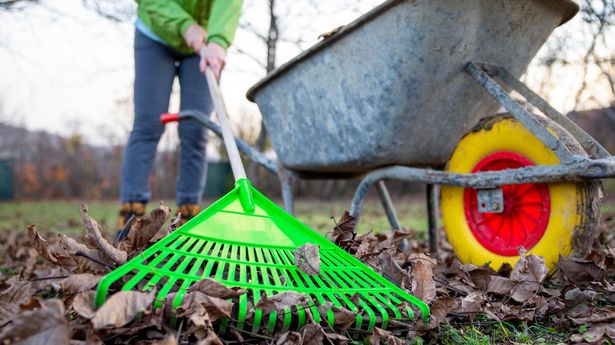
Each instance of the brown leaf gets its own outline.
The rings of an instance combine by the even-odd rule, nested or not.
[[[365,241],[362,241],[357,248],[355,253],[354,255],[356,258],[361,260],[362,259],[366,256],[370,255],[369,242]]]
[[[17,314],[20,310],[19,306],[17,304],[0,301],[0,326],[5,324],[8,321],[13,319]]]
[[[574,324],[579,325],[595,323],[607,322],[608,321],[613,322],[615,319],[615,306],[606,306],[608,307],[594,309],[590,316],[582,318],[569,318]]]
[[[492,276],[487,291],[493,293],[500,295],[509,295],[513,288],[513,282],[508,278],[497,276]]]
[[[216,321],[225,317],[230,318],[233,305],[233,303],[224,299],[214,297],[198,291],[186,293],[181,305],[180,316],[195,316],[193,321],[196,326],[205,326],[207,320]]]
[[[65,251],[67,256],[70,260],[66,260],[67,265],[62,265],[63,267],[76,272],[97,274],[104,273],[109,273],[112,263],[100,250],[87,247],[87,246],[63,234],[59,235],[59,236],[59,243]]]
[[[19,279],[19,276],[15,276],[8,279],[8,280],[4,283],[10,287],[4,290],[0,290],[0,301],[11,303],[19,304],[28,302],[32,297],[34,293],[32,289],[32,284],[27,281],[23,281]]]
[[[438,327],[445,320],[448,313],[453,309],[454,305],[454,298],[447,296],[446,297],[438,298],[434,303],[430,309],[430,320],[429,329],[434,329]]]
[[[308,324],[300,329],[299,332],[302,336],[303,340],[303,345],[322,345],[325,333],[322,328],[319,324]]]
[[[207,336],[195,344],[198,345],[224,345],[224,343],[219,339],[217,335],[213,330],[214,329],[209,329],[207,332]]]
[[[326,39],[334,35],[341,30],[344,26],[342,26],[344,25],[337,27],[327,32],[323,33],[318,36],[318,39]]]
[[[461,304],[461,311],[465,313],[472,313],[479,312],[483,311],[483,305],[485,298],[484,294],[479,291],[472,291],[466,296],[462,299]]]
[[[377,327],[374,327],[373,334],[367,338],[369,345],[378,345],[383,344],[390,345],[388,344],[397,345],[401,345],[405,343],[399,338],[393,335],[391,332],[383,330]]]
[[[262,310],[264,314],[268,314],[274,311],[278,311],[293,306],[302,305],[306,305],[309,300],[305,294],[299,293],[292,291],[286,291],[281,293],[275,294],[271,296],[267,296],[263,293],[260,298],[256,306],[258,308]]]
[[[103,277],[99,275],[95,275],[88,273],[84,273],[82,274],[74,274],[60,281],[60,285],[63,290],[68,293],[76,293],[92,289],[96,286]]]
[[[575,334],[570,337],[571,342],[585,342],[593,344],[604,343],[611,343],[610,341],[608,342],[604,341],[604,335],[608,336],[611,340],[615,339],[615,324],[611,322],[612,323],[602,323],[591,325],[589,329],[582,334]]]
[[[569,280],[576,284],[581,284],[586,282],[603,281],[606,277],[606,272],[592,261],[571,257],[570,256],[566,257],[560,256],[557,264],[556,265]]]
[[[354,229],[356,225],[356,219],[350,215],[348,211],[345,211],[341,218],[337,223],[333,231],[332,240],[335,244],[341,247],[345,246],[347,241],[354,239]]]
[[[70,333],[66,319],[64,317],[64,308],[62,302],[56,299],[52,299],[44,302],[42,308],[23,312],[13,319],[11,323],[3,328],[0,334],[0,339],[7,343],[32,344],[69,344],[70,340]]]
[[[243,290],[237,287],[228,288],[223,284],[217,281],[210,278],[205,278],[195,283],[189,287],[188,292],[200,292],[210,296],[226,300],[237,297],[247,292],[247,290]]]
[[[86,237],[90,242],[93,245],[98,248],[108,257],[118,265],[123,265],[127,260],[127,252],[118,249],[114,247],[104,238],[100,230],[100,227],[96,221],[89,216],[88,209],[86,204],[81,204],[80,213],[86,232]]]
[[[333,312],[334,318],[334,325],[338,326],[339,329],[343,331],[347,330],[356,320],[358,314],[347,309],[335,306],[331,302],[327,302],[318,306],[318,310],[323,319],[326,320],[329,311]]]
[[[37,232],[34,224],[28,225],[28,234],[30,242],[33,248],[37,251],[39,255],[53,263],[58,264],[58,261],[53,254],[50,249],[47,241],[40,236]]]
[[[95,315],[95,311],[93,310],[95,293],[94,291],[86,291],[77,295],[74,299],[72,305],[73,310],[82,317],[86,319],[92,319]]]
[[[320,268],[321,262],[319,254],[319,246],[307,243],[302,246],[298,247],[294,252],[294,263],[300,270],[308,275],[320,274]]]
[[[486,265],[479,267],[474,267],[466,271],[470,276],[471,280],[478,289],[485,291],[487,290],[490,284],[492,277],[492,271],[488,265]]]
[[[519,260],[516,263],[510,276],[511,281],[519,283],[511,289],[511,297],[516,301],[522,303],[526,301],[536,294],[541,289],[541,284],[548,274],[548,269],[543,258],[532,254],[526,256],[525,252],[521,251]]]
[[[276,343],[276,345],[301,345],[303,344],[303,340],[301,334],[301,333],[291,331],[284,333],[281,335]]]
[[[125,250],[127,253],[147,247],[152,244],[150,241],[158,234],[159,237],[163,235],[158,233],[161,229],[169,217],[170,209],[161,200],[160,207],[150,212],[150,214],[141,218],[138,218],[133,224],[126,238],[118,242],[118,248]]]
[[[402,286],[403,283],[407,280],[408,274],[407,270],[402,269],[400,265],[397,263],[389,252],[384,252],[379,256],[380,272],[387,279],[398,286]]]
[[[97,310],[95,315],[91,321],[94,329],[113,328],[121,327],[131,322],[137,314],[145,310],[151,305],[154,300],[157,292],[153,289],[149,294],[135,291],[121,291],[114,294]]]
[[[414,296],[427,303],[431,303],[436,297],[436,285],[433,276],[433,269],[436,264],[435,260],[425,254],[412,254],[409,259],[412,263],[412,270],[411,274],[412,278],[412,286],[411,291]]]
[[[182,219],[181,217],[181,213],[179,211],[176,216],[172,220],[170,224],[166,227],[161,227],[157,233],[150,239],[149,243],[154,243],[167,236],[178,228]]]
[[[167,334],[167,336],[163,339],[152,344],[153,345],[178,345],[177,339],[176,339],[175,335],[171,334]]]

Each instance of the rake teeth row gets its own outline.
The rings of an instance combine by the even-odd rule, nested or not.
[[[176,293],[173,302],[174,307],[179,306],[189,286],[199,280],[209,277],[232,287],[236,286],[250,291],[238,298],[231,320],[226,320],[223,324],[231,322],[233,327],[255,331],[265,326],[270,332],[276,329],[298,329],[312,318],[317,322],[325,321],[332,327],[338,327],[335,318],[335,307],[344,308],[356,313],[356,319],[351,328],[370,332],[374,327],[387,328],[391,320],[413,319],[412,301],[404,297],[398,288],[378,281],[371,270],[331,248],[320,248],[321,263],[320,274],[309,276],[295,266],[293,256],[294,248],[274,248],[263,246],[249,246],[210,240],[199,235],[177,231],[143,253],[138,260],[133,260],[120,268],[124,272],[114,281],[109,281],[109,275],[100,283],[108,287],[113,283],[120,285],[122,290],[158,291],[155,307],[162,306],[167,295]],[[254,307],[262,295],[271,296],[286,291],[293,291],[305,294],[309,299],[308,304],[295,306],[265,316],[260,309]]]

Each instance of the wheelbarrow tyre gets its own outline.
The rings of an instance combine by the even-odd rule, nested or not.
[[[478,213],[476,204],[476,190],[459,187],[446,186],[442,188],[440,196],[440,207],[446,233],[449,241],[461,261],[478,265],[489,262],[491,267],[497,270],[505,263],[514,265],[519,257],[519,247],[524,247],[528,252],[544,257],[547,266],[553,268],[560,255],[568,255],[574,250],[580,253],[588,251],[595,236],[602,193],[600,182],[594,181],[572,182],[502,186],[505,199],[505,211],[500,214]],[[513,168],[530,165],[555,165],[561,163],[556,155],[543,144],[520,123],[508,115],[498,115],[482,120],[471,132],[461,139],[447,165],[446,171],[462,173]],[[585,154],[582,148],[569,133],[549,119],[540,117],[539,120],[575,154]]]

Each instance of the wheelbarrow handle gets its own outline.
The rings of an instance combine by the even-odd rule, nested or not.
[[[177,122],[181,120],[180,114],[176,113],[165,113],[160,115],[160,122],[163,124],[165,124],[173,122]]]
[[[216,79],[211,69],[208,67],[205,73],[210,94],[214,104],[214,108],[219,120],[221,130],[223,139],[228,155],[235,180],[245,179],[246,175],[237,146],[234,135],[230,126],[225,105]],[[177,122],[183,119],[194,115],[187,112],[181,113],[165,113],[160,115],[160,123],[165,124],[172,122]]]

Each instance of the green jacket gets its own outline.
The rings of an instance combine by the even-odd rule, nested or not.
[[[157,35],[175,49],[184,54],[191,54],[195,52],[185,44],[183,34],[191,24],[200,24],[208,33],[208,42],[213,42],[227,48],[231,45],[238,23],[243,0],[137,0],[138,6],[137,14],[140,20]]]

